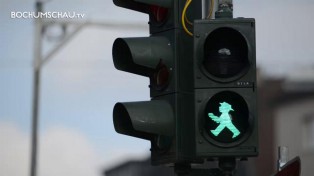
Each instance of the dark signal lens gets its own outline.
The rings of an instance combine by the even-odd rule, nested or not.
[[[247,43],[245,39],[241,33],[231,28],[219,28],[210,33],[207,38],[204,45],[204,56],[203,65],[206,70],[209,74],[219,78],[230,78],[237,75],[247,68],[249,64],[248,57],[248,47]]]

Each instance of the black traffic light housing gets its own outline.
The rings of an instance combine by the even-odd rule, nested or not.
[[[124,38],[115,39],[112,50],[114,66],[119,70],[147,77],[150,79],[150,101],[145,101],[122,103],[117,103],[113,110],[113,118],[115,130],[119,133],[151,141],[151,159],[153,165],[180,163],[199,163],[209,158],[224,157],[244,157],[257,156],[256,78],[255,37],[255,23],[253,19],[232,19],[198,20],[194,21],[194,38],[184,32],[181,22],[182,11],[187,1],[167,0],[112,0],[118,6],[149,14],[150,37]],[[190,20],[201,19],[201,1],[192,1],[187,15]],[[230,121],[220,132],[211,133],[218,125],[219,118],[224,118]],[[219,106],[229,107],[229,116],[222,113],[223,109]],[[231,135],[230,131],[236,132],[238,129],[239,133]]]
[[[257,156],[258,152],[258,136],[257,109],[256,72],[255,29],[255,19],[236,18],[238,19],[195,20],[194,25],[194,74],[195,102],[195,132],[196,156],[203,158],[228,157],[242,157]]]
[[[155,0],[113,0],[114,4],[117,6],[129,9],[148,14],[149,16],[150,33],[152,34],[171,29],[175,28],[176,23],[177,24],[175,16],[176,16],[175,12],[177,12],[176,0],[161,0],[163,1]]]
[[[115,40],[112,51],[114,65],[119,70],[148,77],[150,80],[150,94],[151,100],[142,102],[117,103],[114,108],[113,113],[113,118],[115,130],[119,133],[145,139],[151,141],[151,159],[153,165],[166,164],[185,162],[192,162],[195,149],[194,142],[194,131],[193,76],[193,69],[191,69],[193,64],[193,38],[187,35],[183,30],[181,26],[181,14],[186,2],[174,0],[113,0],[114,4],[118,6],[148,14],[149,16],[150,37],[124,38],[119,38]],[[189,14],[189,19],[201,19],[201,11],[196,11]],[[201,1],[194,1],[190,7],[190,13],[194,9],[201,9]]]

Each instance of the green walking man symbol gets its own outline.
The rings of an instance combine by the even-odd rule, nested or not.
[[[208,116],[215,122],[220,124],[215,130],[211,130],[211,132],[213,135],[218,136],[224,128],[228,128],[233,134],[232,138],[233,138],[237,137],[240,133],[240,131],[236,128],[232,122],[232,119],[230,115],[229,116],[229,111],[234,111],[231,105],[225,102],[221,103],[220,104],[219,110],[221,113],[220,117],[215,116],[213,113],[208,113]]]

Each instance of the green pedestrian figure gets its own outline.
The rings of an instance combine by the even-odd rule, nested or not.
[[[236,128],[232,122],[232,119],[230,115],[229,116],[229,111],[234,111],[231,105],[225,102],[221,103],[220,104],[219,110],[221,113],[220,117],[215,116],[213,113],[208,113],[208,116],[215,122],[220,124],[215,130],[211,130],[211,131],[213,135],[218,136],[224,128],[228,128],[233,134],[232,138],[233,138],[237,137],[240,133],[240,131]]]

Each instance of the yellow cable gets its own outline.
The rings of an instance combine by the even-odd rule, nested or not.
[[[187,9],[191,3],[193,1],[191,0],[187,0],[187,1],[182,12],[181,20],[182,24],[184,30],[188,35],[193,36],[193,33],[190,32],[186,26],[185,22],[185,18]]]
[[[186,16],[187,9],[191,3],[193,1],[191,0],[187,0],[183,10],[181,20],[184,31],[191,36],[193,36],[193,33],[188,30],[188,28],[187,28],[185,23],[187,22],[189,25],[193,25],[193,23],[192,22],[188,20],[187,15]],[[211,19],[213,13],[214,5],[214,0],[211,0],[210,9],[209,13],[207,17],[207,19]]]
[[[215,0],[212,0],[211,3],[210,17],[211,18],[213,16],[215,4]]]
[[[211,0],[210,6],[210,10],[208,16],[205,18],[210,19],[211,19],[213,14],[214,6],[214,0]],[[192,26],[193,26],[193,23],[188,19],[187,14],[186,12],[184,17],[186,22],[187,23]],[[185,2],[187,3],[188,1],[188,0]]]
[[[211,19],[214,7],[214,0],[211,0],[211,5],[210,3],[211,8],[210,6],[209,16],[208,14],[207,19]]]
[[[189,25],[193,26],[193,23],[188,19],[187,14],[186,12],[185,14],[185,20]],[[185,2],[187,3],[188,1],[188,0]]]
[[[189,25],[193,26],[193,23],[190,21],[189,20],[187,17],[187,14],[185,14],[185,20]]]

